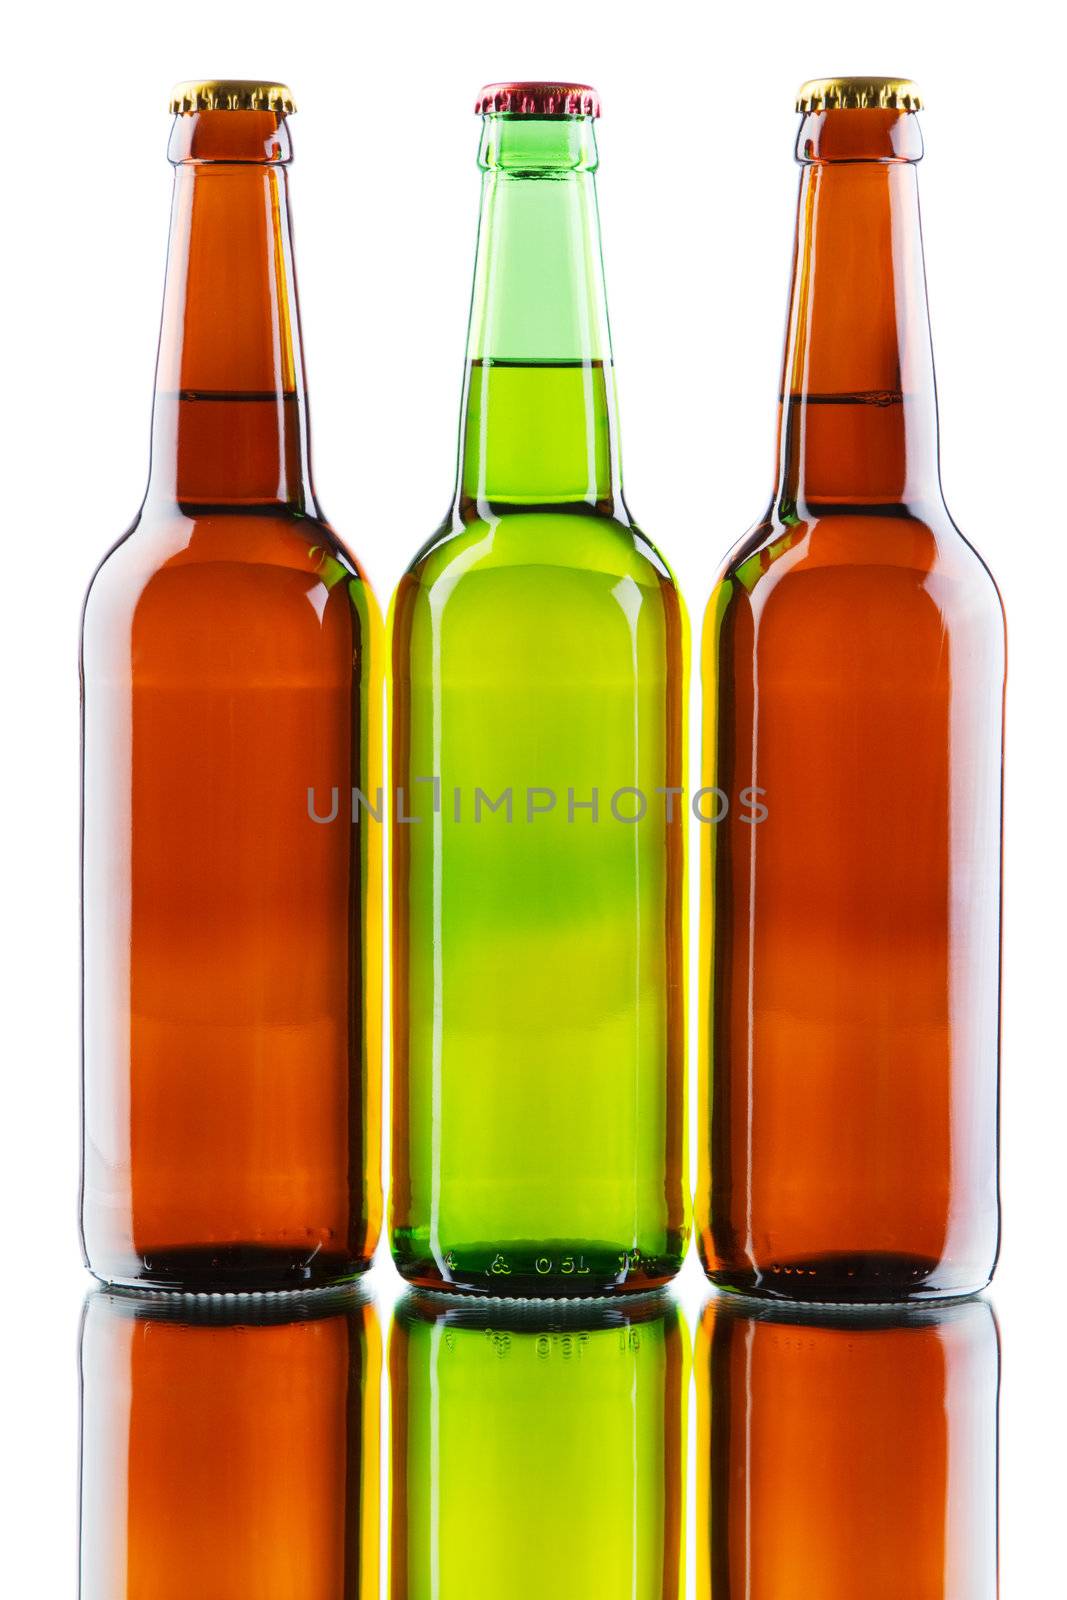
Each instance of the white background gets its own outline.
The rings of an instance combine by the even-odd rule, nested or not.
[[[1063,1024],[1064,531],[1063,32],[1051,6],[942,3],[611,4],[604,0],[487,7],[470,0],[371,6],[285,3],[53,4],[6,21],[2,293],[4,578],[0,588],[4,1037],[0,1145],[4,1418],[0,1449],[0,1516],[7,1593],[63,1596],[75,1584],[76,1316],[85,1285],[75,1240],[77,1081],[77,629],[81,595],[95,563],[133,517],[143,488],[170,190],[166,94],[176,78],[277,75],[295,89],[293,198],[317,485],[328,516],[367,566],[383,604],[409,557],[438,522],[449,498],[477,205],[475,91],[487,79],[562,75],[593,82],[603,94],[600,192],[629,503],[673,564],[697,624],[721,557],[767,502],[796,185],[794,91],[802,78],[836,72],[899,73],[917,78],[927,97],[922,193],[948,504],[999,580],[1010,620],[1004,1042],[1004,1252],[993,1295],[1002,1326],[1002,1592],[1011,1600],[1062,1593],[1064,1371],[1065,1094]],[[682,1287],[690,1314],[703,1293],[690,1263]]]

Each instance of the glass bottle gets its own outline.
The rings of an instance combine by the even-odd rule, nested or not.
[[[702,1260],[714,1283],[757,1293],[816,1300],[910,1299],[975,1291],[991,1277],[999,1241],[997,1147],[1002,736],[1005,648],[1002,606],[989,572],[948,515],[939,480],[937,415],[917,189],[921,142],[914,85],[881,79],[805,84],[797,154],[802,170],[779,424],[777,485],[768,511],[730,555],[707,610],[703,646],[705,784],[754,799],[703,832],[698,1230]]]
[[[999,1341],[993,1310],[985,1300],[910,1308],[823,1308],[746,1303],[718,1296],[705,1308],[696,1347],[696,1600],[900,1600],[903,1595],[923,1600],[995,1600],[997,1593],[997,1513]]]
[[[688,1338],[676,1305],[664,1294],[585,1302],[521,1302],[410,1294],[396,1308],[389,1343],[392,1457],[389,1591],[393,1600],[541,1600],[545,1597],[632,1596],[634,1600],[681,1600],[684,1593],[684,1496],[689,1367]]]
[[[86,1301],[81,1337],[80,1600],[189,1600],[192,1595],[231,1600],[379,1600],[381,1335],[374,1307],[358,1290],[333,1290],[314,1295],[202,1296],[95,1292]]]
[[[613,368],[604,293],[595,187],[594,93],[579,85],[515,84],[482,92],[482,203],[454,506],[411,565],[396,592],[392,624],[393,726],[393,1254],[402,1273],[414,1282],[513,1294],[584,1294],[647,1287],[669,1279],[683,1257],[689,1227],[684,1187],[683,823],[681,802],[686,647],[683,608],[667,565],[630,516],[622,496]]]
[[[368,1264],[380,1227],[381,830],[352,799],[380,785],[381,620],[363,573],[323,518],[312,486],[287,183],[291,98],[284,86],[237,82],[178,86],[169,157],[175,168],[174,204],[154,403],[149,489],[133,526],[96,571],[85,604],[82,645],[84,1066],[82,1232],[87,1263],[97,1276],[118,1284],[197,1289],[294,1287],[344,1280]]]

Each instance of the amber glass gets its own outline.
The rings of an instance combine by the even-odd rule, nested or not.
[[[171,241],[155,397],[150,488],[135,524],[95,573],[86,602],[83,633],[84,801],[84,1073],[83,1240],[90,1269],[109,1282],[184,1287],[286,1287],[340,1280],[366,1266],[380,1229],[380,827],[349,804],[353,786],[372,796],[379,781],[381,622],[363,573],[322,517],[312,486],[287,195],[288,127],[274,113],[209,111],[176,119],[169,155],[176,168]]]
[[[81,1340],[82,1414],[81,1433],[80,1600],[360,1600],[377,1600],[379,1564],[379,1440],[381,1339],[374,1308],[355,1291],[276,1297],[139,1296],[95,1291],[87,1300]]]
[[[684,1562],[686,1431],[690,1369],[687,1331],[676,1304],[662,1293],[604,1300],[530,1301],[409,1295],[397,1306],[389,1343],[391,1454],[389,1593],[392,1600],[683,1600]]]
[[[999,1348],[995,1318],[984,1300],[934,1307],[865,1310],[762,1307],[723,1297],[707,1306],[697,1341],[696,1600],[994,1600],[997,1593],[997,1435]]]
[[[1002,729],[1005,647],[1000,598],[985,566],[951,521],[940,489],[935,392],[918,207],[919,127],[914,113],[836,110],[803,118],[797,152],[802,165],[796,251],[781,396],[777,484],[769,510],[731,555],[709,605],[703,638],[704,782],[732,795],[752,785],[767,815],[734,812],[703,834],[698,1228],[702,1260],[715,1283],[751,1291],[817,1300],[900,1299],[975,1291],[991,1277],[998,1245],[997,1133]]]

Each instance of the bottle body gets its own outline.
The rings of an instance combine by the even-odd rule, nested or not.
[[[689,1358],[684,1326],[676,1306],[662,1296],[641,1296],[606,1305],[556,1306],[551,1313],[498,1301],[443,1308],[429,1297],[409,1296],[397,1306],[389,1347],[393,1432],[389,1591],[395,1600],[471,1600],[507,1593],[518,1600],[553,1594],[632,1594],[640,1600],[680,1600],[684,1592],[684,1472]]]
[[[425,556],[402,583],[393,616],[394,781],[422,820],[395,826],[395,1142],[393,1246],[401,1271],[428,1286],[440,1280],[499,1293],[597,1293],[616,1285],[638,1287],[671,1276],[683,1253],[681,1142],[682,1028],[674,917],[683,892],[679,821],[666,824],[661,789],[680,785],[680,740],[669,737],[682,705],[681,622],[675,588],[636,532],[600,516],[544,510],[472,525]],[[650,814],[633,824],[611,816],[611,795],[629,786],[649,796]],[[569,804],[569,794],[588,807],[596,790],[603,817]],[[432,774],[440,783],[439,813],[424,782]]]
[[[998,1247],[997,1137],[1002,729],[1005,660],[1003,614],[992,578],[945,511],[936,466],[936,426],[913,160],[903,113],[829,111],[811,137],[824,141],[805,167],[781,417],[779,486],[769,513],[730,556],[708,607],[703,640],[704,782],[728,793],[757,786],[765,814],[756,825],[736,816],[705,832],[702,875],[700,1241],[705,1270],[721,1286],[805,1300],[904,1299],[973,1292],[990,1279]],[[855,281],[849,288],[834,275],[847,258]]]
[[[573,311],[603,296],[588,131],[563,119],[487,118],[487,167],[456,503],[450,518],[402,579],[393,607],[393,1139],[392,1246],[399,1269],[415,1282],[507,1294],[590,1294],[662,1283],[681,1263],[687,1236],[684,1170],[683,828],[681,794],[686,621],[665,562],[632,522],[617,490],[613,379],[605,325]]]
[[[700,1600],[798,1600],[815,1592],[829,1600],[864,1594],[865,1600],[896,1600],[900,1595],[994,1600],[997,1593],[997,1452],[999,1345],[993,1310],[985,1300],[940,1307],[852,1312],[748,1305],[718,1297],[705,1308],[696,1343],[696,1593]]]
[[[195,1594],[227,1596],[250,1593],[293,1600],[378,1596],[381,1338],[374,1307],[353,1291],[291,1297],[225,1310],[214,1300],[97,1292],[88,1297],[81,1333],[80,1594],[83,1600],[108,1600],[117,1593],[171,1600]]]
[[[373,595],[326,526],[266,513],[260,516],[198,516],[170,527],[140,525],[93,579],[84,617],[85,1140],[82,1231],[89,1266],[106,1281],[162,1287],[290,1287],[347,1277],[369,1263],[379,1227],[374,1021],[380,895],[375,836],[349,816],[352,784],[373,794],[381,666],[380,624]],[[308,814],[308,786],[323,817],[339,790],[338,816],[318,824]]]
[[[253,122],[282,133],[273,115],[236,111],[180,118],[174,225],[154,419],[152,483],[138,522],[94,575],[83,615],[84,1146],[82,1227],[87,1263],[105,1281],[154,1287],[274,1289],[343,1280],[368,1264],[379,1230],[380,829],[350,803],[355,788],[372,797],[380,781],[381,620],[366,578],[321,515],[307,477],[306,427],[282,164],[254,159]]]

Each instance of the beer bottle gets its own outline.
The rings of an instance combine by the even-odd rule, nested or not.
[[[681,603],[668,566],[631,518],[622,496],[613,368],[603,283],[595,185],[594,92],[581,84],[492,84],[480,95],[482,201],[455,495],[448,517],[406,571],[393,603],[392,668],[394,1041],[392,1243],[399,1270],[415,1283],[552,1296],[650,1286],[670,1278],[683,1257],[689,1222],[684,1194],[683,829],[681,814],[685,631]]]
[[[1005,646],[1001,604],[988,570],[952,522],[940,489],[936,404],[918,204],[919,98],[913,84],[886,79],[811,82],[801,89],[797,239],[781,392],[777,483],[767,512],[729,557],[708,608],[703,643],[705,783],[744,802],[702,833],[701,1048],[698,1225],[702,1260],[714,1283],[748,1291],[811,1300],[910,1299],[975,1291],[991,1277],[998,1246],[997,1136],[1002,734]]]
[[[696,1600],[901,1600],[902,1596],[996,1600],[999,1341],[993,1312],[985,1300],[907,1308],[824,1308],[745,1303],[719,1296],[705,1308],[696,1347]]]
[[[87,1299],[81,1338],[80,1600],[186,1600],[195,1595],[228,1600],[379,1600],[381,1335],[373,1305],[353,1290],[308,1295],[202,1296],[95,1292]]]
[[[674,1302],[660,1293],[589,1302],[473,1300],[411,1294],[396,1307],[389,1345],[391,1409],[390,1596],[395,1600],[536,1600],[546,1597],[634,1596],[634,1600],[679,1600],[684,1591],[684,1483],[690,1362],[686,1329]]]
[[[84,1039],[83,1242],[91,1271],[111,1283],[160,1287],[269,1289],[340,1281],[367,1266],[379,1229],[381,830],[353,799],[380,784],[381,621],[364,575],[322,516],[312,486],[287,187],[292,100],[285,86],[232,81],[178,86],[173,101],[174,205],[154,404],[150,482],[138,519],[93,576],[83,617]]]

